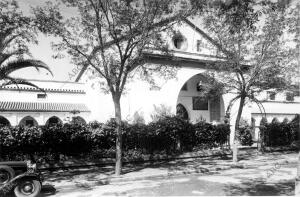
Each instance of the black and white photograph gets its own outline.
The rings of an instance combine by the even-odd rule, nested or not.
[[[300,196],[300,0],[0,0],[0,197],[79,197],[122,196],[129,197],[152,196]]]

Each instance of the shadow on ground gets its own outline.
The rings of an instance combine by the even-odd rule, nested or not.
[[[215,158],[202,158],[182,160],[166,161],[160,161],[144,163],[130,163],[124,164],[122,171],[124,175],[131,172],[137,172],[147,168],[166,169],[170,171],[183,171],[191,169],[202,169],[207,165],[216,165],[219,159],[225,160],[229,160],[230,158],[226,156]],[[43,172],[44,177],[47,182],[51,184],[51,183],[65,181],[71,181],[78,177],[82,178],[87,181],[99,181],[99,175],[110,176],[114,174],[114,166],[106,166],[104,167],[93,167],[78,169],[67,169],[56,171],[47,171]]]
[[[294,184],[294,180],[286,181],[287,182],[267,183],[259,181],[253,181],[255,180],[251,181],[245,181],[237,185],[226,185],[224,189],[226,195],[231,196],[239,196],[243,195],[250,196],[278,196],[282,195],[287,196],[294,196],[294,191],[295,187]]]

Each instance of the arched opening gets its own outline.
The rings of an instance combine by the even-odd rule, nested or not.
[[[183,119],[188,120],[189,118],[188,113],[186,109],[183,105],[179,103],[178,105],[177,103],[176,110],[176,115]]]
[[[72,118],[72,123],[79,124],[86,124],[86,122],[83,118],[79,116],[76,116]]]
[[[279,121],[277,117],[274,117],[271,122],[271,123],[275,124],[273,123],[279,123]]]
[[[206,75],[200,74],[196,74],[190,78],[186,81],[185,81],[183,86],[179,92],[177,99],[177,104],[176,106],[180,104],[183,105],[187,112],[189,119],[193,122],[197,122],[201,120],[204,120],[208,122],[220,122],[224,120],[225,112],[224,102],[222,96],[223,95],[215,96],[207,95],[207,91],[204,91],[210,81],[215,80],[207,77]]]
[[[290,120],[286,117],[285,117],[282,122],[284,123],[288,123],[289,121]]]
[[[9,126],[10,126],[10,122],[5,118],[6,117],[0,116],[0,127]]]
[[[36,120],[32,117],[31,116],[27,116],[25,117],[20,121],[19,125],[22,126],[32,127],[33,126],[38,126],[38,124]]]
[[[51,117],[47,120],[47,121],[45,125],[49,126],[52,125],[57,124],[61,124],[62,122],[58,117],[54,116],[53,116]]]

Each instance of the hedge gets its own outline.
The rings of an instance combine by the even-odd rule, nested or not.
[[[54,158],[58,159],[59,155],[64,155],[68,156],[93,154],[97,153],[98,157],[114,156],[115,144],[115,131],[116,123],[113,119],[105,123],[91,122],[88,124],[55,124],[50,126],[32,127],[0,127],[0,143],[2,151],[2,157],[5,159],[20,159],[24,155],[53,155]],[[167,116],[159,119],[146,125],[141,123],[135,124],[130,124],[126,122],[122,122],[123,144],[123,151],[132,154],[139,152],[147,154],[163,151],[167,153],[173,153],[177,151],[189,151],[197,147],[205,147],[209,148],[226,145],[228,142],[230,132],[229,125],[225,124],[215,125],[203,122],[192,124],[188,121],[175,116]]]
[[[260,134],[265,146],[275,147],[278,146],[283,146],[290,145],[295,142],[300,140],[299,139],[299,115],[295,115],[297,116],[291,121],[290,122],[285,119],[284,121],[280,122],[276,119],[274,119],[271,123],[267,123],[267,121],[263,120],[260,126]]]

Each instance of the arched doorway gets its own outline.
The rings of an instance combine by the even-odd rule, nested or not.
[[[47,120],[47,121],[45,125],[49,126],[50,125],[57,124],[61,124],[62,122],[58,117],[54,116],[53,116],[51,117]]]
[[[38,126],[38,124],[36,120],[32,117],[31,116],[27,116],[25,117],[20,121],[19,125],[22,126],[32,127],[33,126]]]
[[[10,122],[5,118],[6,117],[0,116],[0,127],[6,126],[10,126]]]
[[[220,122],[224,120],[225,112],[224,102],[222,96],[208,97],[203,97],[203,85],[208,84],[210,79],[208,80],[207,76],[200,74],[196,74],[187,80],[181,88],[177,100],[177,105],[182,104],[185,108],[190,120],[193,122],[197,122],[201,120],[204,120],[208,122]]]

